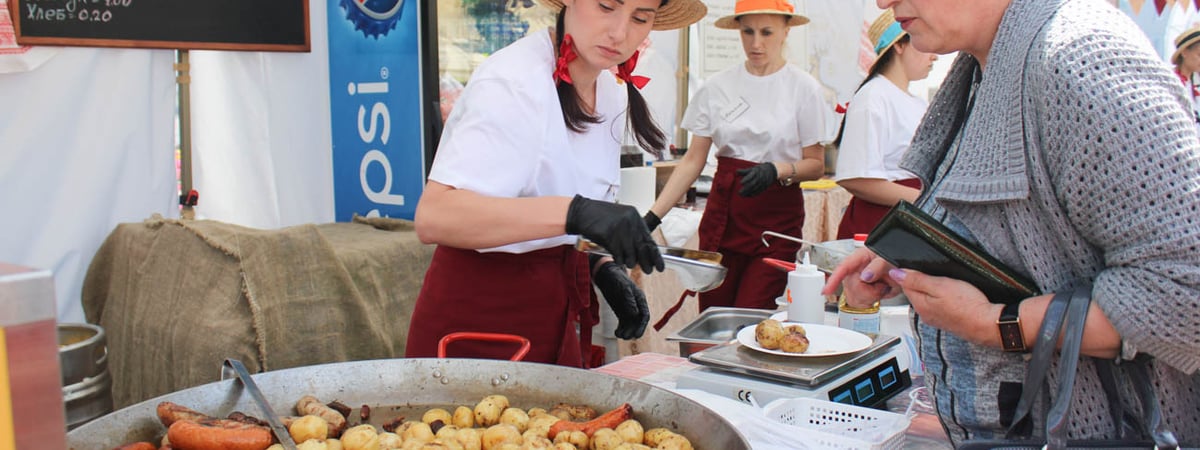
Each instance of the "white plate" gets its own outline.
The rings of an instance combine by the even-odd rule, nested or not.
[[[804,323],[783,322],[784,326],[795,324],[803,325],[810,343],[809,347],[805,353],[791,353],[780,350],[770,350],[762,347],[755,339],[755,326],[748,326],[741,329],[737,335],[737,341],[742,345],[761,352],[782,356],[803,357],[825,357],[853,353],[867,348],[873,343],[871,338],[859,332],[834,326]]]

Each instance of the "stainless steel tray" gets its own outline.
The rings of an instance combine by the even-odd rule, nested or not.
[[[679,342],[680,350],[680,356],[686,357],[701,350],[717,345],[727,343],[733,340],[740,329],[746,326],[752,326],[770,317],[775,311],[745,308],[721,307],[713,307],[705,310],[694,320],[666,338],[669,341]]]

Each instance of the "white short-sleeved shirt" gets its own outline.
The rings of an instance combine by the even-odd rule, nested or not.
[[[565,125],[553,79],[555,57],[550,32],[540,31],[519,40],[495,53],[477,68],[447,120],[429,176],[429,180],[489,196],[506,197],[572,196],[579,194],[592,199],[613,201],[620,181],[620,143],[625,131],[627,98],[625,89],[609,71],[602,71],[597,81],[596,110],[604,121],[589,126],[584,133],[572,133]],[[519,253],[575,243],[575,236],[561,236],[522,242],[481,250]]]
[[[852,98],[846,113],[842,140],[838,150],[835,180],[862,178],[884,179],[893,181],[917,177],[910,172],[899,168],[899,162],[907,150],[927,107],[927,103],[922,99],[908,93],[883,76],[877,76],[865,84]]]
[[[801,148],[829,140],[825,127],[832,110],[821,96],[821,86],[811,75],[790,64],[771,74],[764,76],[753,75],[746,70],[743,63],[712,75],[693,96],[682,120],[682,127],[697,135],[711,138],[717,150],[715,155],[755,162],[776,161],[796,161],[802,158]]]

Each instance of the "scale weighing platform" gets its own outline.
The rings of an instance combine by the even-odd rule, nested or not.
[[[703,367],[681,373],[676,382],[678,388],[696,389],[750,403],[750,397],[762,405],[780,398],[792,398],[805,397],[880,409],[885,409],[885,401],[911,386],[910,357],[900,337],[867,333],[874,340],[869,347],[853,354],[823,357],[776,356],[745,347],[735,341],[715,346],[690,355],[689,360]]]

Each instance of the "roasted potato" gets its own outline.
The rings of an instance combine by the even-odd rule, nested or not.
[[[471,408],[464,406],[460,406],[456,408],[450,423],[460,428],[473,428],[475,424],[474,417],[474,413]]]
[[[341,442],[344,450],[380,450],[379,439],[378,433],[373,425],[365,424],[353,427],[345,431],[341,437]]]
[[[481,440],[483,450],[497,450],[504,444],[514,444],[518,446],[523,442],[521,434],[514,425],[502,424],[496,424],[484,430]]]
[[[623,422],[614,429],[624,442],[639,444],[643,442],[644,436],[644,429],[640,422],[634,419],[630,419]]]
[[[653,447],[657,447],[659,443],[667,437],[676,434],[667,428],[653,428],[644,432],[644,438],[643,443],[648,446]]]
[[[389,432],[384,432],[379,434],[379,445],[381,450],[397,449],[401,447],[404,441],[400,435]]]
[[[287,430],[295,443],[303,443],[311,439],[321,440],[322,441],[328,437],[329,426],[327,422],[319,416],[313,415],[306,415],[292,422]]]
[[[530,418],[523,409],[510,407],[502,411],[499,419],[499,423],[513,425],[522,433],[527,430]]]
[[[489,395],[482,400],[474,409],[474,415],[475,423],[482,427],[489,427],[498,423],[502,412],[509,407],[509,401],[504,395]]]
[[[328,450],[326,443],[321,439],[311,439],[303,441],[297,444],[297,450]]]
[[[775,350],[780,348],[780,340],[787,334],[782,325],[779,321],[772,319],[766,319],[759,323],[755,329],[755,336],[756,340],[764,349]]]
[[[396,433],[406,442],[413,440],[428,443],[433,441],[436,438],[430,426],[423,422],[406,422],[396,429]]]
[[[676,434],[672,434],[661,441],[656,447],[657,449],[668,450],[693,450],[693,447],[689,440],[681,435]]]
[[[790,334],[795,334],[797,333],[801,335],[806,336],[806,331],[802,325],[796,324],[790,324],[785,327],[785,331]]]
[[[440,408],[434,408],[425,412],[422,417],[422,422],[430,425],[436,420],[441,420],[445,424],[452,424],[452,417],[451,413],[444,409]]]
[[[620,435],[615,430],[608,428],[602,428],[595,431],[591,437],[590,444],[591,450],[612,450],[624,443]]]
[[[780,350],[790,353],[803,353],[809,348],[809,340],[805,335],[797,333],[789,333],[780,340]]]
[[[483,430],[475,428],[461,428],[454,436],[456,441],[463,446],[464,450],[482,450],[482,436]]]
[[[581,450],[587,449],[590,441],[588,436],[582,431],[573,430],[569,431],[565,431],[558,433],[554,440],[555,444],[565,442],[573,445]]]

